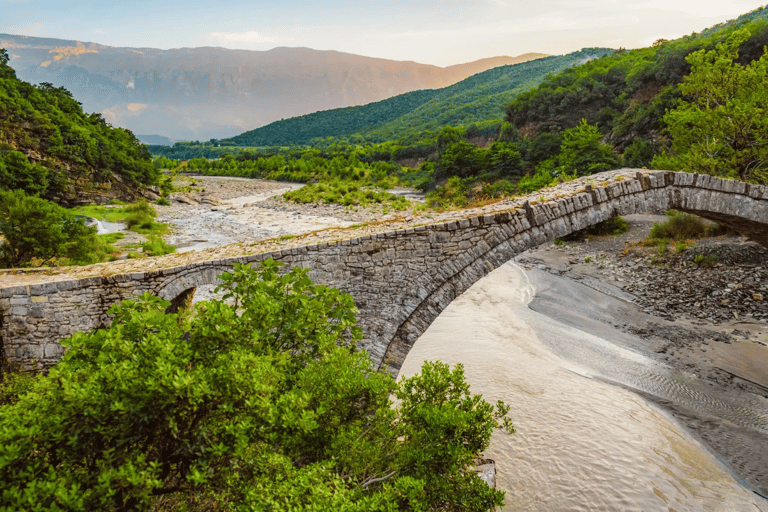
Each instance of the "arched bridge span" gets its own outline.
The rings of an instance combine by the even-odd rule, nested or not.
[[[30,367],[46,367],[56,362],[63,352],[58,341],[76,331],[97,328],[110,322],[105,310],[116,301],[148,291],[178,303],[196,287],[216,282],[216,276],[230,269],[233,262],[250,263],[271,257],[290,266],[308,267],[314,280],[342,289],[352,295],[360,312],[358,317],[365,336],[361,345],[368,350],[374,362],[396,374],[413,344],[446,306],[483,276],[525,250],[607,219],[614,214],[657,212],[673,209],[691,212],[728,225],[768,248],[768,188],[696,174],[626,169],[603,173],[536,193],[523,203],[502,203],[476,210],[455,212],[455,218],[362,237],[214,261],[203,261],[157,271],[82,279],[0,289],[0,339],[7,357]]]

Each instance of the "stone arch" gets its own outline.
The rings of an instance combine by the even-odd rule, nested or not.
[[[497,236],[509,230],[496,230],[497,235],[487,247],[475,247],[454,258],[453,264],[444,267],[454,269],[449,273],[441,274],[442,280],[436,281],[433,275],[416,280],[403,295],[402,304],[407,311],[403,318],[398,320],[393,335],[387,343],[383,355],[376,363],[396,376],[409,351],[418,338],[451,302],[478,280],[525,250],[606,220],[615,213],[622,215],[653,211],[660,213],[672,209],[688,212],[725,225],[752,239],[768,250],[768,188],[707,176],[682,173],[658,172],[650,175],[638,172],[635,176],[622,178],[618,181],[597,188],[587,185],[584,191],[588,196],[588,205],[573,211],[547,203],[533,206],[526,202],[524,209],[531,228],[505,236]],[[497,218],[500,225],[506,220]],[[573,198],[574,205],[580,202]]]
[[[428,283],[430,279],[426,277],[417,281],[406,293],[403,304],[417,304],[410,309],[406,319],[400,324],[388,345],[379,366],[396,377],[409,351],[418,339],[449,304],[472,286],[477,281],[524,251],[554,240],[606,220],[621,212],[613,205],[599,204],[592,207],[586,215],[590,222],[583,222],[584,215],[577,217],[571,216],[555,219],[543,226],[533,226],[528,230],[508,236],[498,236],[493,246],[480,246],[469,251],[461,257],[460,269],[441,282],[430,287]],[[499,228],[498,234],[506,232]]]
[[[195,290],[201,286],[221,283],[217,276],[228,269],[218,264],[202,264],[197,266],[187,269],[181,273],[169,276],[169,279],[161,282],[155,286],[152,292],[159,297],[169,301],[173,304],[180,304],[193,295]]]

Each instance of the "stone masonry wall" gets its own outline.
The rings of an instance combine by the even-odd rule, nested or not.
[[[64,353],[59,341],[75,332],[109,325],[107,310],[114,302],[148,291],[170,300],[200,285],[215,283],[217,275],[230,269],[233,262],[249,263],[271,258],[293,266],[309,268],[311,277],[317,282],[335,286],[352,295],[359,310],[358,319],[365,335],[361,346],[369,351],[374,363],[386,367],[396,375],[411,346],[448,304],[484,275],[525,250],[607,219],[613,214],[660,212],[674,208],[745,227],[768,249],[768,188],[693,174],[635,170],[603,174],[612,181],[601,181],[603,175],[593,175],[589,184],[575,191],[568,183],[560,186],[564,194],[550,194],[551,200],[542,203],[526,202],[522,208],[503,211],[490,209],[480,214],[451,220],[362,237],[216,261],[206,261],[157,271],[81,279],[0,289],[0,341],[8,359],[22,363],[27,368],[45,368],[55,363]]]

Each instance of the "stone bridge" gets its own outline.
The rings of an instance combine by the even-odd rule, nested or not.
[[[499,203],[481,209],[453,212],[438,221],[387,231],[364,236],[211,261],[201,261],[165,269],[0,288],[0,345],[9,360],[19,362],[27,368],[44,368],[55,363],[64,351],[58,341],[77,331],[94,329],[108,324],[107,310],[112,303],[147,291],[178,303],[200,286],[215,283],[219,274],[230,269],[234,262],[249,263],[271,258],[293,266],[308,267],[313,280],[340,288],[352,295],[359,310],[358,319],[365,335],[361,345],[368,350],[374,362],[396,374],[413,344],[447,305],[479,279],[523,251],[607,219],[612,215],[683,210],[728,225],[768,248],[768,187],[694,174],[626,169],[599,174],[540,191],[522,201]]]

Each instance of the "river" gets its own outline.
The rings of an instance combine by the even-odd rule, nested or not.
[[[572,286],[562,279],[527,270],[510,261],[484,278],[454,301],[415,344],[399,373],[403,378],[415,374],[424,360],[440,360],[452,365],[462,362],[471,389],[493,403],[500,398],[512,406],[510,415],[518,431],[512,435],[496,432],[485,455],[497,462],[497,486],[507,492],[505,511],[768,511],[768,503],[750,491],[673,417],[643,398],[643,393],[688,406],[703,407],[702,415],[719,415],[716,420],[743,423],[761,435],[766,426],[768,402],[760,397],[743,400],[711,389],[639,353],[556,320],[529,307],[540,291],[553,288],[552,280],[560,279],[562,287]],[[590,305],[573,300],[575,312]]]

